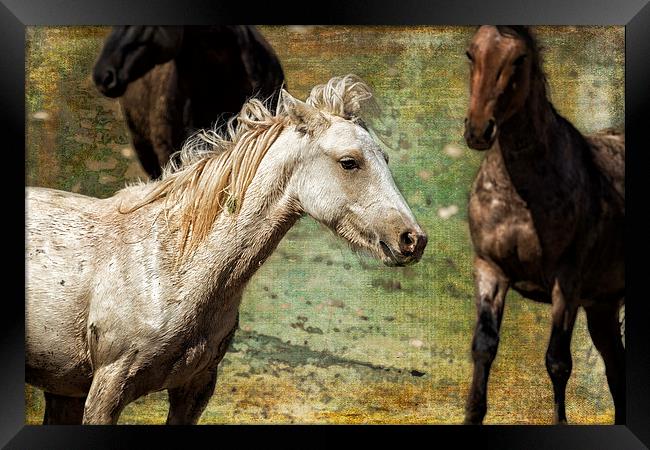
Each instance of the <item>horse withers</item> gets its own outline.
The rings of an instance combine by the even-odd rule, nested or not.
[[[276,114],[271,112],[257,99],[250,100],[222,134],[207,131],[188,141],[181,153],[181,168],[171,164],[161,179],[125,188],[109,198],[100,199],[49,189],[27,187],[26,380],[46,392],[45,423],[115,424],[124,406],[147,393],[167,389],[169,396],[168,424],[196,424],[215,388],[217,368],[236,329],[239,305],[244,287],[287,232],[304,213],[312,217],[346,240],[352,247],[392,265],[414,264],[421,258],[428,240],[394,183],[386,155],[359,120],[360,106],[372,96],[367,86],[355,76],[346,76],[315,87],[305,103],[283,91]]]
[[[466,409],[465,423],[481,423],[487,411],[487,382],[491,365],[497,353],[499,334],[507,290],[511,287],[527,298],[551,304],[552,326],[546,357],[546,366],[554,389],[554,422],[566,423],[565,390],[572,368],[570,349],[571,337],[578,308],[584,307],[591,339],[605,361],[607,379],[614,402],[616,424],[625,423],[625,361],[618,320],[620,306],[624,301],[625,142],[623,133],[611,130],[585,137],[554,109],[546,95],[547,87],[535,39],[526,27],[481,26],[475,34],[467,51],[471,67],[470,100],[466,122],[465,137],[468,147],[487,152],[472,186],[469,203],[469,225],[475,253],[474,270],[478,318],[472,344],[474,372]]]
[[[268,106],[273,110],[284,79],[282,67],[273,49],[254,26],[120,26],[112,29],[93,69],[93,79],[99,91],[109,98],[119,98],[135,150],[144,169],[151,178],[158,178],[171,155],[180,148],[185,139],[198,129],[210,128],[217,122],[222,124],[237,114],[248,99],[253,97],[269,101]]]

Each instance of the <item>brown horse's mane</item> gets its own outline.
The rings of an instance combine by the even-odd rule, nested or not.
[[[543,48],[539,46],[535,35],[529,26],[513,25],[508,25],[506,26],[496,26],[498,32],[503,36],[513,37],[523,40],[528,48],[531,52],[531,97],[534,109],[540,113],[532,115],[538,129],[545,129],[550,119],[559,115],[548,96],[549,88],[548,82],[543,67]],[[546,107],[551,114],[542,113]]]
[[[594,173],[594,179],[599,178],[603,172],[598,169],[598,162],[594,160],[595,156],[592,146],[600,148],[605,144],[595,142],[589,143],[583,133],[557,111],[547,95],[548,87],[548,82],[542,67],[541,49],[537,42],[534,34],[528,26],[496,26],[501,35],[522,39],[532,54],[531,91],[533,103],[536,113],[532,114],[532,118],[538,130],[544,130],[553,121],[568,132],[579,146],[583,160]],[[604,135],[624,136],[622,129],[619,127],[606,130],[601,130],[599,134]],[[603,181],[611,185],[612,192],[618,192],[607,173]],[[546,135],[542,133],[537,135],[537,139],[544,141]],[[547,109],[544,115],[545,106]]]
[[[532,74],[533,80],[538,82],[536,86],[543,90],[541,93],[546,97],[548,85],[547,79],[542,67],[543,65],[542,48],[538,45],[537,40],[533,32],[529,27],[513,25],[514,26],[497,26],[496,28],[501,35],[513,37],[521,39],[525,42],[527,47],[532,52]]]
[[[539,48],[538,48],[536,40],[532,31],[529,27],[525,26],[513,25],[509,25],[505,26],[495,26],[501,35],[508,36],[518,37],[523,39],[531,49],[533,49],[537,53],[539,53]]]

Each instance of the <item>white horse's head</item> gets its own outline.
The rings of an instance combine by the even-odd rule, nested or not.
[[[353,248],[370,254],[382,260],[385,264],[402,266],[419,261],[427,243],[427,236],[418,224],[413,214],[394,182],[388,166],[388,157],[357,118],[361,101],[369,98],[371,94],[366,85],[353,75],[341,78],[334,78],[325,85],[315,87],[305,103],[283,91],[280,107],[286,112],[302,144],[299,164],[290,183],[291,193],[306,213],[329,228],[349,242]]]

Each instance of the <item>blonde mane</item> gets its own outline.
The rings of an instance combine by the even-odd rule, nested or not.
[[[283,91],[274,115],[260,100],[252,99],[246,102],[237,116],[229,120],[224,130],[213,129],[200,131],[188,139],[180,152],[180,165],[171,160],[159,181],[150,182],[153,187],[143,198],[130,206],[119,209],[121,213],[128,214],[161,199],[165,199],[165,216],[169,218],[169,212],[175,210],[179,212],[180,245],[179,256],[194,250],[209,233],[217,217],[224,211],[236,215],[241,209],[247,189],[254,177],[261,162],[268,150],[291,120],[286,108],[285,96]],[[306,103],[324,112],[350,120],[357,120],[363,103],[371,98],[372,94],[368,86],[355,75],[333,78],[323,85],[318,85],[313,88]]]
[[[355,75],[350,74],[344,77],[335,77],[331,79],[325,84],[315,86],[311,91],[306,103],[332,115],[338,116],[353,121],[359,119],[362,109],[371,110],[376,109],[377,105],[373,101],[373,95],[368,85]]]

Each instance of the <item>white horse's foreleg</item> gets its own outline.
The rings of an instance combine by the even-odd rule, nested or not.
[[[117,362],[110,365],[100,368],[95,372],[89,393],[86,401],[83,418],[83,424],[116,424],[120,414],[124,407],[132,400],[128,381],[126,377],[128,367],[125,367]]]
[[[225,338],[220,343],[211,367],[194,378],[184,385],[177,388],[168,389],[168,393],[170,405],[167,421],[167,425],[196,424],[207,405],[214,391],[216,385],[218,365],[224,357],[238,327],[238,323],[239,315],[237,314],[233,328]]]
[[[200,375],[194,378],[188,383],[178,388],[168,389],[170,407],[166,423],[169,425],[181,425],[196,424],[207,405],[214,391],[217,377],[217,367],[215,366],[213,370],[207,371]]]

